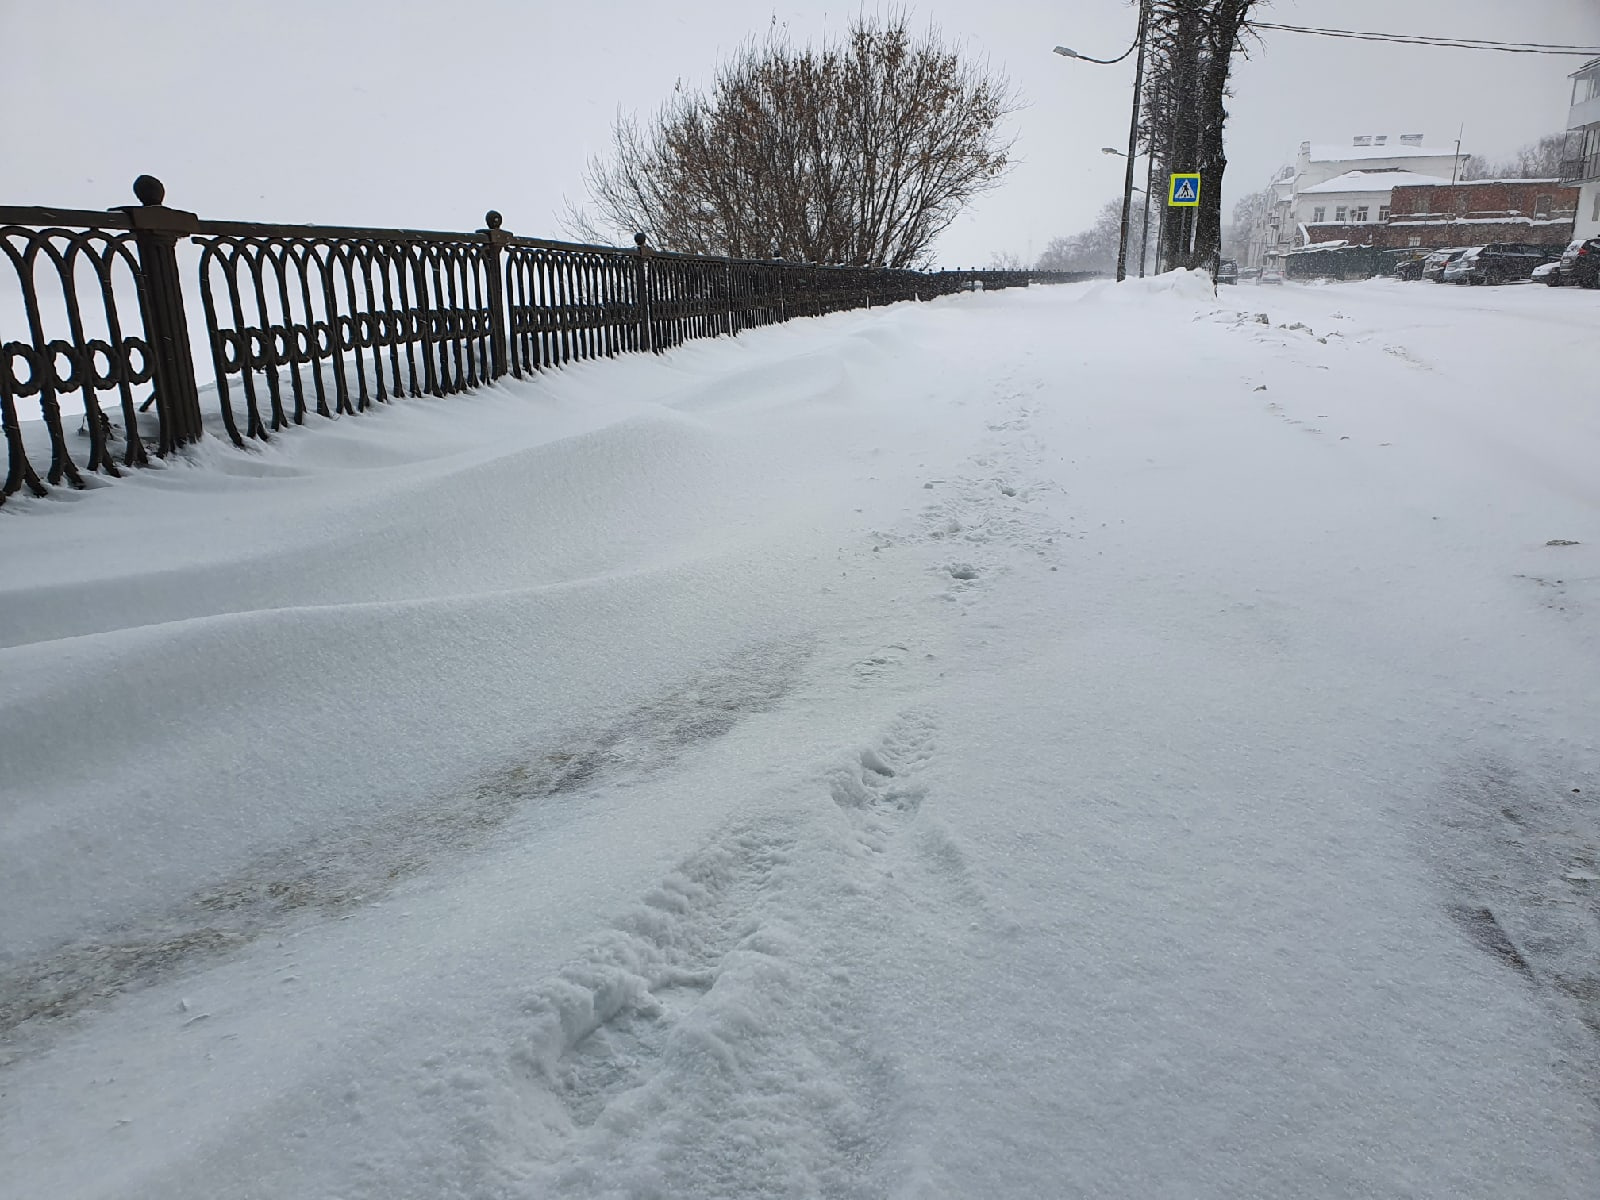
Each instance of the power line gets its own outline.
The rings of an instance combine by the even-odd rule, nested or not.
[[[1246,26],[1253,29],[1300,33],[1319,36],[1438,47],[1493,51],[1511,53],[1593,57],[1600,56],[1600,48],[1548,43],[1518,43],[1470,38],[1399,34],[1314,27],[1255,21],[1249,21]]]

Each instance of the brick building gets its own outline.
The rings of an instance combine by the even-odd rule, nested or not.
[[[1333,242],[1384,249],[1461,247],[1503,242],[1564,246],[1572,237],[1580,190],[1551,179],[1475,180],[1456,183],[1421,181],[1414,176],[1402,182],[1397,179],[1383,208],[1361,213],[1361,220],[1344,223],[1323,220],[1307,223],[1311,246]],[[1347,215],[1342,207],[1329,209],[1329,214]]]
[[[1389,218],[1374,244],[1383,248],[1472,246],[1494,242],[1516,242],[1540,245],[1565,245],[1572,237],[1580,190],[1554,179],[1512,180],[1478,180],[1455,184],[1397,187],[1392,194]]]

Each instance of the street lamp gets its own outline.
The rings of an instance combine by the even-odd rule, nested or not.
[[[1126,279],[1127,245],[1134,180],[1134,159],[1137,154],[1138,130],[1146,52],[1146,38],[1149,20],[1150,0],[1140,0],[1137,36],[1134,46],[1116,59],[1102,60],[1089,57],[1063,46],[1055,46],[1054,52],[1065,57],[1105,65],[1120,62],[1137,48],[1136,71],[1128,147],[1126,158],[1125,184],[1120,229],[1120,237],[1116,276],[1118,283]],[[1105,146],[1101,152],[1115,154],[1120,152]]]
[[[1154,156],[1149,154],[1147,164],[1147,188],[1132,187],[1132,191],[1143,196],[1142,210],[1141,239],[1139,277],[1144,279],[1146,271],[1149,225],[1149,211],[1151,200],[1150,190],[1153,185]],[[1123,152],[1113,147],[1101,147],[1101,153],[1126,158]]]
[[[1127,52],[1115,59],[1104,60],[1093,58],[1063,46],[1055,46],[1053,52],[1061,56],[1101,65],[1111,65],[1121,61],[1127,57]]]

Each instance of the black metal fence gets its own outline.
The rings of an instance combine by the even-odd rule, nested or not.
[[[1581,184],[1600,177],[1600,148],[1586,154],[1562,160],[1560,171],[1560,181],[1564,184]]]
[[[0,254],[11,267],[21,301],[14,334],[0,293],[0,418],[7,446],[1,501],[24,488],[42,496],[50,485],[84,486],[83,472],[118,474],[201,438],[204,422],[190,333],[191,299],[199,302],[223,427],[237,446],[317,416],[353,414],[398,396],[449,395],[578,360],[671,348],[689,339],[727,335],[796,318],[946,294],[1088,278],[1082,274],[1015,271],[920,271],[692,257],[652,251],[641,234],[633,250],[514,237],[492,210],[476,233],[270,225],[209,220],[166,206],[162,183],[142,175],[133,188],[140,203],[103,212],[0,206]],[[71,453],[60,402],[71,395],[81,400],[89,452],[81,466]],[[42,478],[25,444],[22,414],[37,403],[49,456]],[[197,278],[184,284],[179,248],[199,258]],[[137,418],[154,407],[153,446],[147,446]]]

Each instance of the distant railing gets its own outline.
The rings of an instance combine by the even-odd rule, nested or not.
[[[633,250],[515,237],[493,211],[476,233],[272,225],[208,220],[166,206],[162,183],[144,175],[133,185],[139,204],[102,212],[0,206],[0,255],[12,266],[21,314],[9,319],[0,294],[0,419],[7,448],[0,502],[24,488],[43,496],[51,485],[85,486],[84,472],[112,475],[150,462],[138,415],[155,407],[154,455],[164,456],[204,435],[199,382],[191,351],[188,298],[197,293],[223,428],[238,447],[314,416],[352,415],[398,396],[449,395],[578,360],[671,348],[693,338],[716,337],[801,317],[975,290],[1084,279],[1085,274],[1014,271],[920,271],[694,257],[653,251],[640,234]],[[50,461],[42,476],[26,448],[21,411],[35,402],[42,417]],[[74,459],[62,420],[61,399],[77,396],[90,449],[82,466]],[[186,292],[179,266],[179,245],[199,252],[198,277]]]
[[[1579,184],[1596,179],[1600,179],[1600,149],[1587,155],[1563,160],[1560,172],[1560,183],[1565,184]]]

